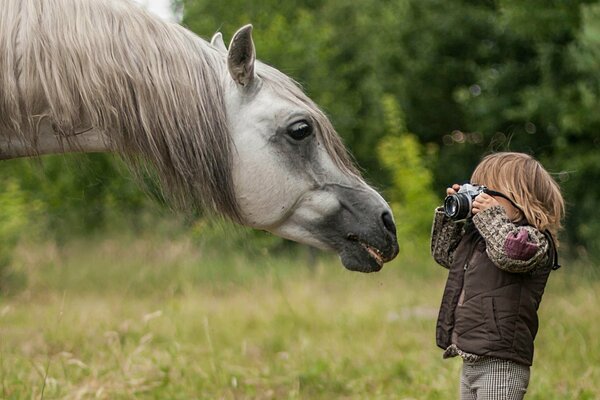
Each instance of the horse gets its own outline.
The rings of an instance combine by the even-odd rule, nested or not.
[[[107,0],[2,0],[0,11],[0,159],[74,152],[112,152],[124,157],[135,174],[152,170],[165,194],[175,207],[213,212],[239,224],[266,231],[285,238],[338,253],[342,263],[349,270],[367,272],[378,271],[398,254],[395,224],[390,207],[378,192],[365,182],[328,118],[294,80],[272,67],[257,60],[251,25],[242,26],[234,35],[228,48],[219,32],[208,42],[179,25],[161,20],[129,1]]]

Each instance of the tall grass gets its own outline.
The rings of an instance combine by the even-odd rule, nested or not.
[[[184,237],[122,235],[71,242],[62,247],[44,243],[21,245],[15,256],[17,268],[26,277],[27,287],[20,294],[0,299],[0,397],[14,399],[43,398],[164,399],[445,399],[457,398],[460,360],[443,360],[434,340],[435,321],[446,272],[431,261],[422,245],[403,246],[405,255],[375,274],[365,275],[345,271],[334,255],[320,254],[315,258],[303,248],[292,247],[277,251],[254,240],[247,246],[254,251],[238,250]],[[600,315],[597,305],[600,281],[591,266],[572,265],[553,273],[541,307],[541,324],[529,393],[529,399],[594,399],[600,397]]]

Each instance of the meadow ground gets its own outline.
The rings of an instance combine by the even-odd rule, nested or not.
[[[154,237],[136,238],[126,235],[117,239],[91,239],[70,243],[61,248],[49,244],[21,245],[14,262],[23,283],[21,292],[0,298],[0,397],[8,399],[134,399],[457,399],[460,359],[443,360],[434,340],[435,321],[446,273],[425,254],[410,249],[381,272],[369,275],[347,272],[334,256],[320,255],[313,260],[305,250],[294,250],[291,255],[253,254],[228,249],[217,252],[185,238],[167,239]],[[600,278],[591,266],[572,265],[565,260],[565,267],[552,274],[541,308],[541,324],[528,399],[600,399]]]

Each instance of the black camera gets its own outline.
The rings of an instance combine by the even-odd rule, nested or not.
[[[472,213],[472,202],[478,195],[487,191],[487,187],[478,185],[464,184],[460,188],[456,194],[447,196],[444,201],[444,207],[443,205],[444,212],[448,217],[454,220],[462,220],[471,217]]]

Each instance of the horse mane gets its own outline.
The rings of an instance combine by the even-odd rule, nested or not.
[[[0,128],[18,133],[34,147],[40,121],[47,118],[52,122],[55,132],[67,141],[83,129],[94,127],[105,132],[110,147],[130,161],[133,171],[140,175],[148,171],[155,173],[162,184],[164,195],[179,207],[192,210],[210,208],[235,220],[241,220],[234,194],[231,171],[231,144],[227,124],[222,86],[224,57],[205,42],[180,26],[159,20],[137,6],[126,1],[58,0],[3,0],[0,18]]]
[[[62,140],[68,141],[80,132],[90,128],[98,128],[105,134],[108,146],[129,161],[135,175],[156,174],[161,184],[164,196],[180,208],[194,211],[209,208],[238,222],[242,220],[234,192],[232,177],[232,145],[225,111],[223,81],[228,78],[224,54],[179,25],[159,20],[129,1],[105,0],[2,0],[0,11],[0,130],[16,133],[35,149],[41,121],[48,119]],[[325,148],[336,165],[346,173],[359,176],[352,159],[325,114],[308,98],[294,81],[274,68],[260,64],[256,72],[265,83],[274,86],[283,97],[311,111]]]

